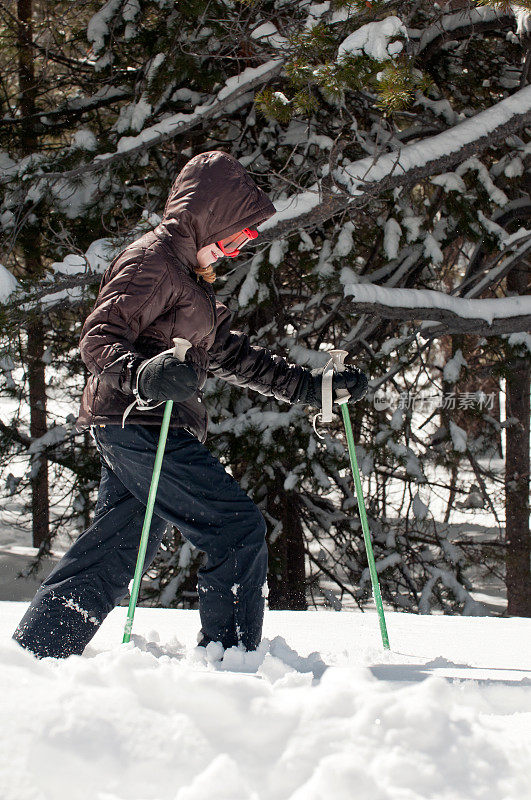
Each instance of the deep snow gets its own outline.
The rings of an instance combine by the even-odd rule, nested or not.
[[[138,608],[135,620],[135,643],[120,645],[126,609],[118,607],[108,618],[83,657],[38,661],[10,641],[10,633],[26,607],[24,603],[0,603],[0,670],[2,677],[0,736],[0,795],[3,800],[320,800],[521,800],[531,794],[531,620],[387,614],[392,653],[382,651],[375,613],[267,612],[261,651],[252,657],[231,650],[222,662],[200,658],[194,645],[199,623],[197,612]],[[216,646],[210,646],[209,659],[216,658]]]

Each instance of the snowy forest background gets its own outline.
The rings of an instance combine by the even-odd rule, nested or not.
[[[383,599],[390,607],[415,612],[531,614],[529,503],[529,443],[531,348],[530,251],[531,3],[393,0],[310,3],[293,0],[111,0],[105,3],[82,0],[0,0],[0,263],[0,392],[1,548],[33,545],[31,568],[61,549],[90,523],[99,477],[99,463],[89,434],[73,429],[86,372],[77,348],[81,325],[94,300],[102,272],[122,247],[158,223],[172,180],[191,156],[217,148],[235,155],[272,198],[279,213],[265,225],[253,253],[221,266],[214,288],[254,343],[311,368],[327,363],[327,350],[341,347],[371,378],[369,394],[351,412]],[[259,506],[268,521],[270,553],[269,606],[277,609],[362,608],[371,602],[370,583],[340,416],[316,438],[310,409],[286,404],[210,379],[204,392],[212,422],[207,443]],[[145,604],[190,608],[196,606],[195,573],[201,557],[173,530],[169,533],[142,591]],[[505,585],[508,604],[491,599]]]

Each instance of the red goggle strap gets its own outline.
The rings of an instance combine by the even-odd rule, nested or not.
[[[221,241],[218,241],[216,244],[225,256],[230,257],[234,257],[238,255],[240,251],[237,249],[230,252],[227,252],[224,247]]]
[[[235,257],[239,255],[240,251],[238,248],[230,252],[227,252],[224,247],[222,241],[218,241],[217,244],[225,256],[231,257]],[[256,239],[259,235],[257,231],[246,228],[241,231],[246,235],[246,237],[251,240]]]

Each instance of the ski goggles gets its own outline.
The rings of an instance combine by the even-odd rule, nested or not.
[[[240,249],[250,240],[256,239],[259,232],[246,228],[241,231],[231,236],[216,242],[217,245],[225,256],[232,257],[239,255]]]

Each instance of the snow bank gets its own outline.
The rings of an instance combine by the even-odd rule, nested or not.
[[[206,658],[191,646],[199,624],[198,613],[140,608],[137,612],[135,644],[118,644],[126,609],[115,609],[84,657],[38,661],[7,639],[25,604],[1,604],[0,671],[4,687],[0,758],[2,800],[308,800],[505,800],[530,796],[531,780],[529,775],[531,703],[529,677],[531,620],[427,617],[388,614],[393,654],[380,651],[376,615],[326,612],[270,612],[266,618],[266,635],[271,637],[252,658],[234,650],[220,663],[213,648]],[[294,648],[305,652],[318,646],[322,652],[301,656]],[[240,669],[252,669],[256,674],[236,674]]]

